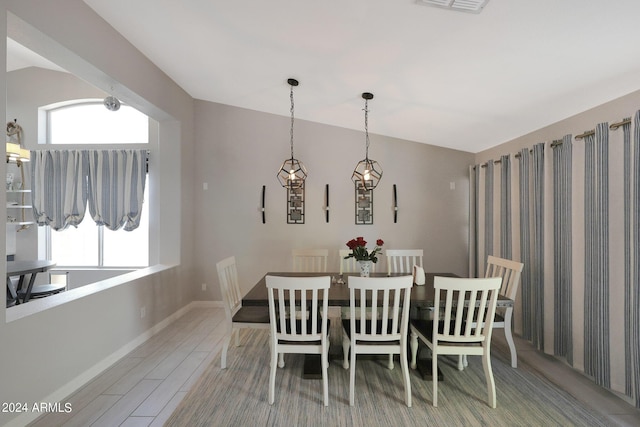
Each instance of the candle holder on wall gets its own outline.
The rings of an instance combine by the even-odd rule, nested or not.
[[[262,187],[261,207],[262,223],[264,224],[266,223],[265,208],[265,199],[266,187],[264,184]]]
[[[364,184],[361,182],[356,182],[354,186],[355,188],[355,225],[364,225],[373,224],[373,185],[369,182]]]
[[[397,223],[398,208],[397,195],[397,189],[396,184],[393,184],[393,194],[394,214],[394,223]]]
[[[329,184],[326,184],[325,191],[325,203],[326,201],[325,208],[325,217],[326,223],[329,223],[329,198]]]
[[[305,183],[303,182],[299,187],[287,187],[287,224],[305,224]]]

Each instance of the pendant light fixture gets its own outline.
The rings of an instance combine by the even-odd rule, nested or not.
[[[377,161],[368,159],[368,151],[370,143],[368,131],[368,101],[374,98],[374,94],[366,92],[362,94],[362,98],[365,99],[365,105],[364,109],[365,115],[365,125],[366,145],[365,158],[358,163],[352,175],[352,181],[366,189],[374,189],[378,184],[382,176],[383,172],[381,167]]]
[[[290,140],[291,158],[284,161],[277,174],[278,179],[282,186],[286,188],[298,188],[302,187],[307,176],[307,171],[302,162],[294,158],[294,152],[293,148],[294,142],[293,134],[294,126],[294,105],[293,88],[299,84],[297,80],[290,77],[287,81],[290,86],[290,99],[291,105],[290,109],[291,115]]]

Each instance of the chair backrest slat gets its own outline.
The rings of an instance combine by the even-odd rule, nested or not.
[[[440,310],[434,310],[434,325],[433,336],[435,340],[440,341],[475,343],[490,340],[497,300],[502,280],[501,277],[473,279],[446,277],[435,276],[434,280],[435,294],[435,307],[441,307],[441,293],[444,293],[445,304],[443,309],[444,315],[444,320],[441,325],[441,317]],[[466,316],[462,313],[466,305],[467,311]]]
[[[295,249],[292,251],[293,267],[293,272],[327,272],[327,267],[328,249]]]
[[[423,249],[414,249],[406,250],[392,249],[390,250],[386,250],[387,265],[389,274],[394,273],[399,273],[412,274],[413,266],[416,265],[423,267]]]
[[[501,258],[495,256],[489,255],[487,260],[487,264],[485,278],[494,277],[499,277],[503,278],[501,287],[500,294],[510,299],[515,300],[520,280],[521,273],[523,269],[523,264],[519,262]]]
[[[293,277],[265,276],[268,291],[270,315],[272,333],[280,340],[295,341],[307,341],[320,340],[327,328],[326,321],[328,313],[328,292],[330,285],[330,276],[310,277]],[[320,330],[317,322],[322,321]]]
[[[350,291],[350,313],[351,319],[358,319],[360,323],[351,321],[351,338],[356,340],[369,341],[385,341],[404,340],[408,331],[408,320],[411,286],[412,288],[412,276],[408,276],[373,278],[359,277],[352,276],[348,278],[348,284]],[[371,327],[368,332],[365,326],[368,313],[371,318]],[[357,293],[360,298],[355,298]]]
[[[236,261],[234,256],[222,260],[216,264],[222,296],[225,303],[225,312],[230,320],[241,307],[242,296],[239,285],[237,273]]]

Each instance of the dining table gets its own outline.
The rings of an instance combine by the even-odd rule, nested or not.
[[[347,273],[343,274],[332,272],[269,272],[262,276],[249,292],[242,299],[242,306],[269,306],[265,276],[307,277],[330,276],[332,281],[328,295],[328,306],[350,307],[350,294],[348,286],[348,276],[359,276],[359,273]],[[425,272],[425,285],[414,285],[411,290],[410,301],[410,317],[419,318],[425,315],[424,313],[433,310],[435,305],[435,295],[434,280],[435,276],[454,277],[460,277],[453,273],[437,273]],[[308,356],[305,360],[304,378],[321,378],[317,360]],[[431,363],[429,359],[418,359],[418,369],[423,379],[427,380],[431,379]],[[496,307],[513,307],[514,301],[499,294]],[[406,273],[370,273],[370,277],[406,276]],[[441,307],[445,307],[445,301],[441,297]],[[441,372],[439,372],[438,379],[442,380]],[[360,295],[356,292],[356,298]]]
[[[54,267],[56,263],[50,260],[19,260],[17,261],[7,261],[6,268],[7,293],[16,301],[16,304],[29,301],[36,277],[38,273],[45,272]],[[18,292],[22,290],[27,281],[25,295],[22,301],[19,301]],[[19,277],[17,287],[13,284],[12,277]]]

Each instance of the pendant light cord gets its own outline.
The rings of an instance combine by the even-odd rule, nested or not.
[[[290,109],[291,117],[290,140],[291,150],[291,159],[294,159],[293,143],[294,139],[293,135],[294,131],[294,102],[293,89],[293,85],[291,85],[290,94],[290,99],[291,105]]]
[[[365,126],[366,144],[365,159],[368,160],[368,151],[370,142],[369,138],[368,129],[368,111],[369,113],[368,106],[368,99],[365,99],[365,106],[364,110],[365,114]]]

